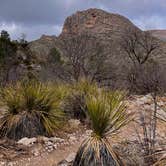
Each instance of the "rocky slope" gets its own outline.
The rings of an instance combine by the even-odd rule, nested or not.
[[[166,41],[166,30],[150,30],[149,32],[155,37],[156,37],[164,41]]]
[[[107,60],[110,64],[114,64],[118,71],[124,70],[123,66],[128,66],[128,60],[125,58],[127,57],[123,49],[121,44],[123,39],[126,34],[126,29],[130,29],[130,31],[136,31],[143,32],[139,28],[134,25],[131,21],[124,17],[118,14],[114,14],[98,9],[87,9],[89,10],[79,11],[72,15],[66,18],[61,34],[58,37],[54,36],[46,36],[44,35],[39,39],[30,43],[29,45],[34,54],[39,58],[41,62],[46,61],[50,52],[51,48],[57,48],[61,51],[62,55],[66,51],[64,47],[59,44],[65,39],[69,39],[75,36],[83,35],[88,34],[95,37],[104,47],[104,51],[108,54]],[[166,50],[166,42],[158,39],[165,39],[165,31],[149,31],[156,39],[161,45],[162,55],[161,52],[158,58],[161,62],[166,64],[166,60],[165,56]]]
[[[62,32],[58,37],[52,36],[43,36],[39,39],[30,43],[29,46],[31,50],[38,58],[41,62],[46,61],[52,48],[58,48],[62,53],[62,54],[66,51],[64,47],[59,44],[64,40],[69,39],[75,36],[83,35],[88,34],[92,36],[102,44],[104,48],[104,51],[107,52],[108,56],[107,61],[109,61],[114,64],[118,64],[120,67],[119,63],[122,63],[124,60],[124,53],[121,48],[121,41],[123,38],[125,34],[125,29],[127,28],[140,31],[133,23],[126,18],[120,15],[116,14],[112,14],[99,9],[87,9],[89,10],[81,11],[77,12],[71,16],[67,17],[65,21]],[[117,67],[118,71],[121,68]],[[92,43],[94,42],[93,40]]]
[[[117,46],[112,48],[119,48],[118,44],[121,39],[125,34],[125,29],[128,28],[133,29],[137,29],[139,30],[131,21],[124,17],[120,15],[116,14],[112,14],[102,10],[98,9],[90,9],[83,11],[79,11],[74,14],[71,16],[67,17],[64,24],[63,29],[59,37],[53,36],[49,36],[43,35],[41,38],[30,43],[30,47],[32,51],[36,53],[36,55],[42,58],[46,58],[48,54],[50,49],[54,47],[58,47],[58,41],[59,43],[62,39],[71,37],[71,36],[83,34],[87,33],[101,39],[105,42],[111,42],[112,45],[116,45]]]
[[[71,166],[72,161],[74,158],[79,147],[84,139],[86,139],[92,132],[89,127],[84,125],[78,120],[71,119],[67,127],[65,132],[49,138],[40,136],[36,138],[23,138],[16,143],[10,142],[6,140],[0,140],[0,166],[46,166]],[[130,122],[127,126],[122,129],[120,133],[114,137],[111,137],[111,144],[115,150],[119,153],[123,160],[126,166],[131,166],[143,165],[142,148],[139,144],[138,132],[139,131],[140,136],[143,140],[142,128],[139,124],[141,114],[149,115],[154,108],[152,96],[149,94],[145,96],[135,95],[131,96],[125,101],[127,110],[129,113],[134,112],[135,121]],[[166,132],[165,130],[166,124],[161,121],[158,121],[157,142],[159,143],[156,145],[161,145],[165,143]],[[166,112],[163,112],[163,108],[165,108],[166,102],[166,97],[159,97],[158,100],[159,111],[163,117],[166,116]],[[160,151],[163,147],[164,150],[164,146],[161,146]],[[135,130],[138,129],[138,131]]]
[[[102,37],[106,37],[108,40],[108,37],[115,38],[121,37],[123,35],[126,28],[134,28],[138,29],[131,21],[124,17],[120,15],[116,14],[109,13],[105,11],[98,9],[90,9],[83,11],[79,11],[72,15],[68,17],[67,18],[65,21],[62,32],[60,35],[60,39],[62,37],[66,37],[72,35],[77,35],[83,33],[88,33]]]
[[[51,49],[55,47],[56,47],[56,45],[58,38],[56,36],[52,36],[42,35],[40,39],[33,41],[29,44],[29,46],[31,50],[34,54],[38,56],[38,58],[40,61],[44,61],[48,55]]]

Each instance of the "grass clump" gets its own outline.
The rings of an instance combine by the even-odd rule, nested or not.
[[[64,119],[64,115],[60,108],[61,100],[62,102],[63,95],[60,95],[60,92],[57,88],[57,91],[48,84],[44,84],[39,82],[32,82],[30,83],[20,83],[20,82],[15,85],[9,85],[3,89],[1,89],[0,98],[1,96],[1,106],[3,109],[0,114],[0,133],[1,137],[6,137],[17,140],[23,137],[33,137],[39,135],[49,135],[53,134],[54,130],[60,128]]]
[[[119,129],[127,124],[131,119],[128,113],[127,113],[125,109],[125,105],[123,101],[124,97],[124,94],[118,91],[114,92],[107,92],[104,90],[99,89],[97,94],[93,95],[94,94],[89,94],[86,98],[86,102],[88,114],[89,118],[90,118],[92,131],[93,131],[90,137],[83,142],[77,153],[73,166],[88,166],[86,165],[93,166],[102,166],[100,165],[108,166],[113,165],[111,166],[123,165],[120,160],[118,156],[113,150],[109,142],[108,137],[113,136],[111,135],[116,134]]]
[[[81,120],[81,122],[84,122],[87,118],[87,111],[86,102],[85,100],[87,95],[90,94],[96,94],[98,89],[98,88],[97,84],[86,79],[80,79],[78,82],[74,83],[70,86],[70,93],[66,99],[65,105],[64,108],[65,111],[69,117],[74,118]]]

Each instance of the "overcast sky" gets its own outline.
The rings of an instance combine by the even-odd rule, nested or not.
[[[33,40],[39,38],[43,34],[52,35],[56,35],[58,36],[62,29],[63,24],[66,17],[79,10],[82,10],[90,8],[98,8],[103,9],[112,13],[118,13],[127,17],[135,24],[142,29],[166,29],[166,0],[0,0],[0,30],[4,29],[8,31],[13,39],[17,39],[21,33],[25,33],[28,40]]]

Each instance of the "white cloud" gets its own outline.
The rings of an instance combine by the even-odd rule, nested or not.
[[[136,19],[132,20],[133,22],[134,23],[139,27],[144,30],[153,29],[164,29],[166,28],[165,19],[163,17],[155,15],[154,15],[150,17],[148,17],[142,16]]]
[[[3,22],[4,23],[0,23],[0,31],[3,30],[7,30],[10,35],[12,39],[18,39],[21,35],[22,33],[26,34],[27,40],[33,40],[39,38],[42,34],[53,35],[59,35],[62,29],[62,27],[58,25],[52,26],[54,25],[36,25],[28,26],[20,24],[11,23],[7,23]]]
[[[6,30],[11,33],[15,32],[17,28],[17,27],[14,23],[6,24],[5,22],[1,22],[3,23],[0,23],[0,31],[5,30]]]
[[[166,29],[166,5],[165,0],[45,0],[1,0],[0,11],[0,30],[5,29],[10,33],[13,39],[15,39],[19,37],[21,33],[26,33],[29,40],[35,39],[39,37],[43,34],[53,35],[52,34],[58,35],[60,32],[63,24],[66,17],[69,16],[79,10],[84,10],[90,8],[99,8],[107,11],[111,13],[117,13],[122,15],[130,19],[134,23],[138,26],[143,29]]]

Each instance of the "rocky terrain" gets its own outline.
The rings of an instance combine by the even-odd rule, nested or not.
[[[40,39],[30,42],[29,46],[33,53],[38,58],[39,62],[44,62],[48,64],[47,60],[51,49],[56,48],[61,52],[61,57],[62,55],[64,60],[69,52],[65,53],[66,49],[64,45],[62,45],[63,40],[71,40],[71,38],[76,37],[80,35],[87,35],[89,34],[95,38],[94,41],[98,40],[102,46],[103,44],[104,52],[102,53],[107,54],[105,59],[110,64],[107,66],[113,66],[117,69],[116,73],[121,73],[124,69],[125,66],[129,66],[130,64],[128,61],[127,56],[122,46],[122,42],[127,33],[134,31],[143,32],[137,27],[129,20],[123,16],[117,14],[109,13],[105,11],[98,9],[87,9],[89,10],[79,11],[70,16],[66,18],[61,34],[58,37],[54,36],[49,36],[43,35]],[[165,41],[161,40],[161,35],[164,39],[165,30],[161,31],[149,31],[160,45],[160,52],[156,58],[155,56],[155,60],[159,61],[159,63],[166,64],[166,60],[165,56],[166,50],[166,45]],[[42,73],[47,72],[43,68]],[[50,77],[54,76],[51,73]],[[94,43],[93,39],[91,43]],[[129,30],[129,32],[125,31]]]
[[[104,39],[102,40],[107,40],[110,38],[121,38],[124,33],[126,28],[134,28],[138,29],[131,21],[124,17],[120,15],[116,14],[112,14],[102,10],[98,9],[90,9],[83,11],[79,11],[72,15],[66,18],[63,28],[62,32],[59,37],[60,38],[61,38],[73,35],[77,35],[83,33],[88,33],[99,36],[100,37]]]
[[[109,75],[114,68],[114,73],[116,73],[120,79],[121,73],[126,74],[128,69],[131,65],[131,61],[130,61],[126,52],[123,47],[125,37],[132,34],[132,32],[139,32],[140,34],[144,32],[133,24],[130,20],[125,17],[118,14],[110,13],[100,9],[87,9],[89,10],[79,11],[68,17],[65,20],[61,34],[58,36],[52,36],[42,35],[41,38],[31,42],[27,44],[32,54],[34,59],[31,67],[37,69],[37,73],[39,70],[39,77],[46,79],[44,80],[56,79],[56,71],[63,72],[58,75],[64,75],[64,71],[70,73],[74,73],[71,70],[75,64],[71,64],[72,59],[71,56],[74,56],[78,60],[82,56],[81,53],[87,56],[84,63],[83,68],[88,70],[85,75],[87,74],[91,67],[95,68],[97,60],[103,63],[109,70],[102,69],[100,72],[105,74],[107,78],[114,77]],[[153,54],[153,59],[158,62],[162,64],[166,64],[166,60],[165,56],[166,52],[165,31],[163,30],[152,30],[148,32],[152,35],[155,42],[159,43],[160,47],[159,52],[156,57]],[[25,66],[22,62],[28,60],[29,56],[25,50],[19,47],[16,55],[21,62],[14,62],[12,67],[10,67],[9,80],[14,78],[21,75],[25,75],[24,70]],[[57,49],[60,54],[60,58],[58,58],[62,60],[57,66],[57,62],[49,59],[50,54],[53,49]],[[94,55],[94,50],[96,50],[95,53],[100,55],[100,57],[92,63],[90,59],[93,58],[87,58],[90,54]],[[51,66],[50,62],[55,62]],[[101,47],[101,51],[97,49]],[[87,39],[88,36],[91,39]],[[95,71],[91,72],[99,73]],[[65,75],[66,79],[68,77]],[[81,38],[86,37],[83,39]]]
[[[27,138],[23,138],[16,143],[9,142],[5,142],[0,143],[0,165],[3,166],[46,166],[44,165],[51,166],[68,166],[71,164],[82,141],[86,138],[91,134],[91,130],[86,126],[82,124],[77,120],[70,120],[70,126],[66,131],[66,133],[60,133],[56,135],[58,136],[47,138],[48,137]],[[123,159],[127,165],[137,164],[141,166],[142,161],[143,163],[142,153],[140,149],[140,145],[138,143],[138,137],[136,129],[141,130],[140,126],[134,122],[130,122],[126,127],[121,130],[120,134],[119,134],[112,138],[110,140],[114,148],[120,155]],[[134,96],[130,96],[126,102],[128,112],[134,112],[136,117],[137,117],[139,121],[139,115],[145,111],[144,113],[149,114],[154,107],[151,95],[141,96],[136,95]],[[159,144],[165,143],[166,132],[165,127],[166,129],[166,124],[159,121],[158,126],[157,139]],[[159,103],[158,111],[162,113],[162,116],[166,116],[166,114],[161,109],[165,107],[166,101],[166,97],[158,98],[158,105]]]
[[[94,41],[98,41],[102,45],[104,49],[102,56],[107,55],[104,60],[108,66],[110,70],[106,71],[100,71],[104,76],[105,72],[111,73],[113,67],[118,78],[126,71],[126,67],[130,67],[130,63],[125,52],[124,51],[121,44],[126,34],[126,29],[133,31],[143,32],[129,20],[121,15],[109,13],[99,9],[89,9],[84,11],[79,11],[72,15],[66,18],[61,34],[57,37],[44,35],[39,39],[38,39],[27,44],[35,58],[35,62],[30,64],[29,68],[37,67],[40,72],[39,72],[47,81],[54,77],[57,70],[64,70],[60,67],[66,67],[68,74],[73,66],[68,63],[68,59],[72,60],[77,62],[78,56],[77,56],[72,59],[69,51],[65,50],[66,46],[63,42],[67,39],[70,44],[70,40],[74,37],[78,37],[81,35],[89,35],[95,38],[88,45],[89,47],[98,45]],[[0,166],[57,166],[55,165],[64,166],[69,166],[73,161],[77,151],[82,141],[90,135],[91,133],[89,126],[75,119],[71,119],[69,122],[69,126],[66,126],[63,133],[60,131],[50,138],[46,137],[22,138],[16,142],[4,139],[0,140]],[[144,95],[135,95],[131,94],[125,102],[126,104],[127,111],[134,114],[135,120],[130,122],[119,134],[112,138],[110,140],[114,148],[120,155],[120,156],[124,161],[126,165],[143,165],[143,153],[139,143],[138,132],[140,133],[140,137],[143,137],[141,125],[139,124],[140,120],[140,115],[145,114],[146,116],[150,114],[154,108],[153,100],[150,94]],[[157,57],[153,58],[161,64],[166,64],[166,31],[162,30],[147,31],[152,34],[153,38],[160,46],[160,51]],[[166,132],[166,124],[160,121],[157,125],[158,128],[157,133],[157,144],[160,145],[165,144]],[[60,62],[56,67],[56,63],[52,65],[49,59],[51,50],[56,48],[60,53],[60,57],[56,57]],[[158,111],[160,112],[160,116],[166,117],[165,112],[162,112],[166,105],[166,97],[157,97],[158,105]],[[88,66],[88,61],[94,60],[93,58],[85,59],[86,64],[82,64],[82,59],[78,61],[79,64],[83,65],[88,69],[92,69],[96,64],[92,63]],[[23,55],[20,49],[17,54],[19,54],[23,61],[27,62],[28,56]],[[24,64],[20,64],[18,69],[22,74],[24,69]],[[84,40],[83,47],[76,45],[76,46],[84,51],[84,46],[87,44]],[[104,59],[98,59],[99,67],[100,67]],[[78,50],[71,50],[77,55]],[[88,53],[91,48],[86,48]],[[81,69],[76,68],[76,72]],[[16,69],[12,71],[16,73]],[[85,74],[89,73],[86,70]],[[115,84],[118,83],[116,79]],[[74,49],[75,45],[71,48]],[[68,55],[66,57],[66,51]],[[52,73],[50,74],[50,69]],[[64,75],[60,73],[61,76]],[[112,80],[112,75],[110,76]]]
[[[112,52],[118,56],[120,50],[120,46],[119,44],[125,34],[125,30],[129,28],[130,29],[135,29],[139,30],[139,28],[134,25],[131,21],[124,17],[120,15],[116,14],[112,14],[99,9],[90,9],[83,11],[79,11],[74,14],[73,15],[66,18],[61,34],[57,37],[53,36],[48,36],[44,35],[39,39],[31,42],[29,45],[31,49],[36,55],[37,56],[42,57],[42,59],[45,59],[48,55],[50,49],[55,47],[59,47],[59,43],[60,43],[62,39],[69,38],[72,36],[77,36],[81,34],[87,34],[87,33],[100,39],[105,45],[109,44],[110,48],[111,49],[115,49],[110,52]],[[62,51],[63,53],[63,49],[61,46]]]
[[[58,43],[64,38],[68,38],[72,36],[77,36],[81,34],[85,34],[88,33],[92,35],[93,35],[101,40],[106,44],[111,42],[110,46],[113,45],[110,49],[118,49],[116,50],[112,50],[112,52],[120,51],[117,53],[121,53],[120,46],[118,46],[125,35],[126,31],[126,29],[142,31],[140,29],[133,24],[130,20],[125,17],[118,14],[109,13],[100,9],[89,9],[84,11],[79,11],[68,17],[66,19],[64,23],[63,28],[61,33],[58,37],[54,36],[48,36],[44,35],[39,39],[31,42],[29,45],[32,51],[35,52],[36,56],[38,56],[43,59],[48,55],[50,49],[55,47],[59,47]],[[147,32],[149,32],[155,37],[165,40],[166,32],[165,30],[151,30]],[[62,50],[63,52],[63,48],[61,48]]]
[[[55,36],[50,36],[44,35],[42,36],[41,37],[41,38],[30,43],[29,46],[32,51],[33,52],[34,52],[35,56],[36,54],[38,58],[41,62],[44,61],[45,61],[49,53],[52,48],[56,47],[56,45],[58,38]]]
[[[149,32],[155,37],[156,37],[164,41],[166,41],[166,30],[150,30]]]

